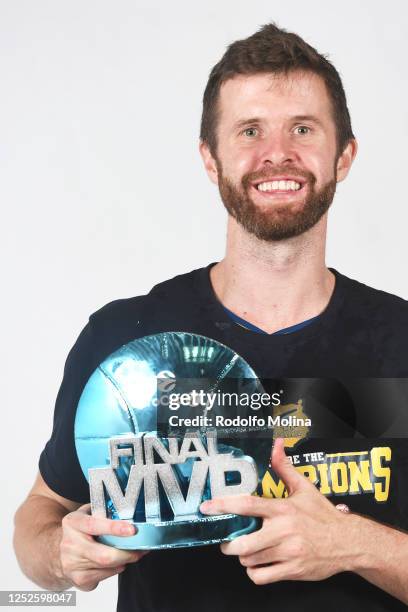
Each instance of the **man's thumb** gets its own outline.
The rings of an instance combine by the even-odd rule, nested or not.
[[[284,445],[284,438],[277,438],[274,442],[271,458],[271,465],[272,469],[282,480],[285,484],[288,490],[288,493],[291,494],[303,487],[308,486],[308,480],[303,475],[298,472],[292,464],[290,458],[285,454]]]

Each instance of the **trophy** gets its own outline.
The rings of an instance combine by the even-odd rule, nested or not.
[[[199,508],[202,501],[220,496],[257,493],[261,476],[268,466],[273,433],[257,425],[249,407],[243,409],[247,418],[242,418],[234,405],[226,406],[219,401],[225,395],[261,393],[263,389],[252,368],[229,347],[202,335],[172,331],[138,338],[123,346],[107,357],[92,374],[84,388],[77,407],[75,423],[75,444],[80,465],[90,485],[91,510],[93,515],[128,521],[137,528],[136,535],[123,538],[109,535],[99,536],[100,542],[124,549],[155,549],[206,545],[230,540],[259,528],[259,519],[231,514],[211,516],[201,514]]]

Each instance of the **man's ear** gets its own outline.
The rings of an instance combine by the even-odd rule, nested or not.
[[[337,175],[337,182],[340,182],[345,179],[348,174],[357,152],[358,147],[356,139],[351,139],[346,146],[339,158],[336,165]]]
[[[218,172],[216,162],[211,153],[207,143],[200,139],[199,144],[199,149],[201,157],[202,157],[207,174],[212,182],[218,186]]]

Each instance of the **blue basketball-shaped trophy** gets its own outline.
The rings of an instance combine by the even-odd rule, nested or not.
[[[230,348],[208,337],[184,332],[165,332],[136,339],[123,346],[107,357],[92,374],[84,388],[78,403],[75,422],[75,444],[80,465],[90,485],[92,513],[114,519],[126,519],[137,527],[137,533],[130,537],[100,536],[102,542],[119,548],[146,549],[204,545],[229,540],[258,528],[258,519],[235,515],[206,516],[199,512],[199,503],[212,497],[215,490],[228,494],[255,492],[261,475],[268,465],[272,434],[251,448],[244,428],[236,427],[215,436],[215,429],[208,425],[210,408],[200,404],[189,406],[189,415],[196,415],[195,426],[173,429],[168,425],[179,418],[168,416],[185,413],[184,407],[179,411],[164,401],[181,386],[184,391],[193,388],[205,393],[234,388],[249,393],[263,390],[251,366]],[[213,405],[210,414],[222,411],[223,407]]]

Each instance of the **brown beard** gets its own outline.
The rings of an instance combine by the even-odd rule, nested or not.
[[[274,168],[274,176],[280,176],[287,174],[300,179],[308,185],[308,193],[301,209],[293,212],[290,204],[271,205],[264,209],[260,209],[251,199],[249,192],[254,182],[260,182],[264,180],[273,180],[273,175],[264,173],[251,173],[244,176],[241,181],[241,188],[237,188],[230,180],[223,175],[221,162],[216,161],[218,173],[218,184],[221,197],[225,207],[230,214],[244,229],[253,234],[259,239],[267,241],[279,241],[297,236],[307,231],[316,224],[329,208],[333,200],[336,189],[336,180],[334,172],[334,178],[325,184],[318,192],[315,188],[316,178],[311,172],[304,171],[300,173],[297,168],[286,166],[282,168]]]

